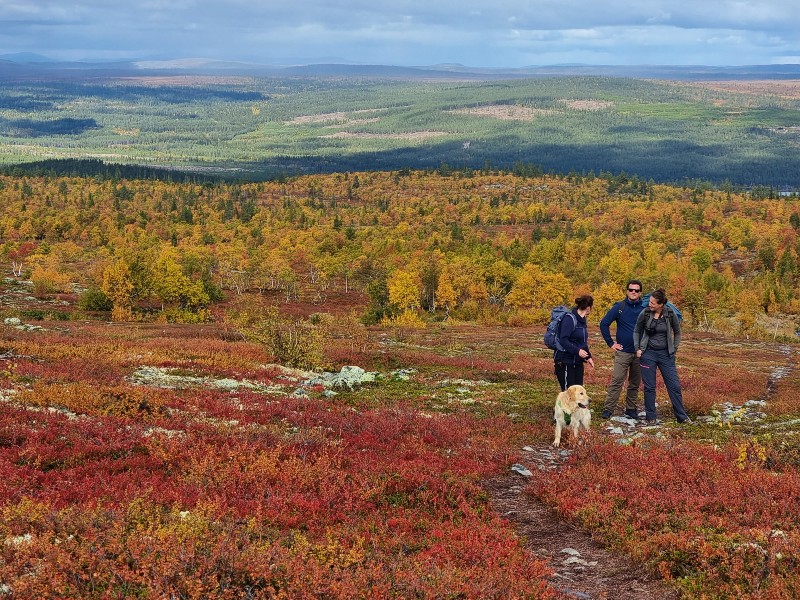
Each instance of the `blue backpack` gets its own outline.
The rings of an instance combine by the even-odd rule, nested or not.
[[[577,321],[571,312],[570,308],[564,305],[560,305],[551,310],[551,319],[547,327],[544,337],[544,342],[547,347],[553,350],[565,351],[559,342],[559,334],[560,324],[564,316],[569,314],[577,326]]]
[[[671,302],[667,300],[666,306],[670,307],[674,312],[680,321],[682,322],[683,316],[680,310]],[[648,307],[649,301],[651,294],[644,294],[641,299],[641,305],[646,308]]]

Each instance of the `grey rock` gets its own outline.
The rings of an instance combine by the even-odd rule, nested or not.
[[[510,469],[515,472],[525,477],[530,477],[533,475],[532,472],[527,469],[524,465],[518,464],[513,464]]]
[[[353,390],[359,387],[365,383],[375,382],[378,376],[377,372],[368,372],[357,366],[343,366],[339,373],[330,373],[326,372],[303,382],[303,385],[311,386],[316,385],[321,385],[327,388]]]
[[[562,561],[562,564],[567,565],[578,565],[582,567],[592,567],[597,565],[597,561],[587,561],[576,556],[571,556]]]
[[[417,370],[413,368],[404,368],[402,369],[398,369],[390,372],[390,376],[398,380],[406,381],[410,379],[413,374],[417,372]]]

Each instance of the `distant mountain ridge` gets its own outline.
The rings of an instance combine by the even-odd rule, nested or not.
[[[271,76],[403,78],[416,79],[438,78],[449,79],[505,79],[565,76],[596,76],[682,80],[737,79],[800,79],[800,64],[746,65],[730,66],[676,65],[580,65],[573,64],[533,66],[518,68],[504,68],[472,67],[456,63],[416,66],[334,63],[315,63],[288,65],[278,65],[195,58],[109,62],[62,62],[34,53],[0,54],[0,75],[25,77],[36,76],[74,76],[85,72],[94,76],[126,76],[147,74],[158,75],[189,74]]]
[[[8,61],[20,63],[45,63],[56,62],[54,60],[39,54],[28,52],[21,52],[19,53],[6,54],[0,55],[0,61]]]

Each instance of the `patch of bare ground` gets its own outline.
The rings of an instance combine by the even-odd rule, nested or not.
[[[397,133],[377,133],[340,131],[333,134],[321,136],[322,138],[339,139],[353,138],[366,139],[390,139],[419,140],[449,135],[447,132],[439,131],[420,131]]]
[[[733,80],[731,81],[699,81],[688,84],[715,90],[742,93],[756,95],[769,95],[792,99],[800,99],[800,80]]]
[[[361,115],[369,113],[383,112],[385,109],[366,109],[347,112],[340,111],[336,112],[297,116],[286,122],[286,124],[299,125],[305,124],[328,123],[354,123],[373,122],[378,120],[378,118],[368,119],[361,118],[353,119],[351,115]]]
[[[592,100],[574,100],[566,99],[562,101],[568,108],[575,110],[588,111],[597,111],[607,109],[613,107],[614,103],[610,101]]]
[[[452,114],[457,114],[493,118],[503,120],[508,120],[531,121],[538,116],[554,115],[555,111],[543,109],[538,109],[520,105],[510,105],[498,104],[496,105],[490,105],[466,108],[449,111]]]
[[[304,115],[298,116],[286,122],[288,124],[308,124],[332,122],[345,122],[348,118],[348,114],[344,112],[333,112],[331,113],[326,113],[311,115]]]
[[[174,75],[172,76],[143,76],[119,77],[118,80],[128,81],[143,85],[152,87],[171,86],[183,86],[187,87],[205,85],[239,85],[251,82],[250,78],[237,76],[215,76],[193,75]]]
[[[512,524],[524,541],[526,548],[538,557],[548,561],[554,573],[550,584],[566,597],[587,600],[673,600],[679,598],[679,594],[656,575],[626,556],[607,549],[587,532],[567,522],[554,511],[526,491],[526,480],[519,474],[511,472],[486,481],[485,488],[490,495],[493,509]],[[520,456],[519,463],[527,467],[535,476],[540,469],[558,469],[568,451],[555,449],[550,446],[532,447]]]
[[[347,123],[350,125],[354,125],[372,123],[379,122],[381,118],[375,117],[370,118],[356,119],[352,119]]]

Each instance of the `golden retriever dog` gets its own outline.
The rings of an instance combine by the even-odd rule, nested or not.
[[[577,441],[579,429],[583,428],[588,432],[590,428],[591,414],[588,407],[590,399],[584,387],[579,385],[574,385],[559,393],[556,399],[554,408],[555,436],[553,446],[559,447],[561,440],[561,432],[564,427],[570,427],[573,433],[573,440]]]

